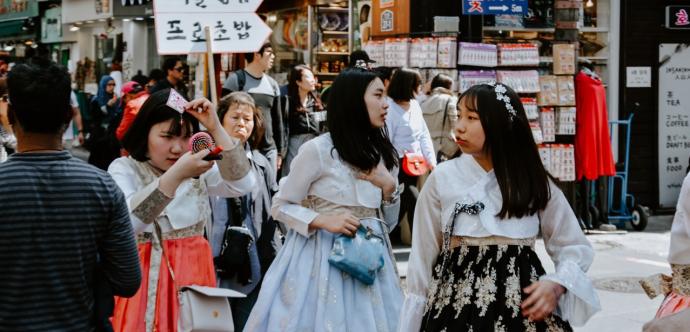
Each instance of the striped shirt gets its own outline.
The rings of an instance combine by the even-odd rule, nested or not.
[[[89,331],[94,329],[93,317],[94,303],[93,288],[97,254],[101,261],[100,266],[115,295],[132,296],[139,288],[141,277],[137,248],[124,195],[108,174],[71,156],[67,151],[48,153],[20,153],[12,155],[6,162],[0,165],[0,331]]]

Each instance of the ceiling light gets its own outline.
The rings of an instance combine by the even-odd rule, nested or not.
[[[129,18],[125,18],[124,17],[123,22],[128,22],[132,20]]]
[[[589,7],[593,7],[594,5],[593,1],[592,0],[588,0],[585,5],[585,6],[589,8]]]
[[[74,32],[78,31],[79,29],[80,31],[80,27],[76,25],[72,24],[71,26],[70,24],[69,31]]]
[[[142,17],[136,17],[135,20],[138,21],[142,21],[145,19]]]

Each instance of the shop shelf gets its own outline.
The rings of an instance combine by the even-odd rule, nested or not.
[[[503,31],[526,32],[536,32],[551,33],[555,32],[555,28],[533,28],[511,27],[504,27],[488,26],[484,26],[483,29],[485,31]],[[579,29],[580,32],[607,32],[610,30],[606,27],[584,27]]]
[[[345,13],[349,13],[349,9],[348,8],[338,7],[334,7],[318,6],[320,7],[316,7],[317,11],[322,12],[334,12]]]
[[[341,56],[347,56],[350,54],[347,52],[316,52],[317,55],[324,55]]]
[[[348,31],[323,31],[321,32],[325,35],[337,35],[347,37],[349,33]]]
[[[336,76],[340,73],[328,72],[316,72],[316,75],[319,76]]]

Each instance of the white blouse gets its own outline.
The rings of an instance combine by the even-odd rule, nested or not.
[[[358,179],[355,170],[349,167],[340,159],[329,134],[327,133],[305,143],[300,147],[298,155],[293,159],[289,176],[281,179],[279,192],[273,197],[272,208],[272,216],[300,234],[307,237],[315,233],[309,231],[309,225],[319,214],[315,211],[300,204],[304,199],[312,195],[342,206],[359,206],[374,209],[382,208],[382,192],[380,188],[365,180]],[[395,226],[387,216],[393,215],[384,209],[383,213],[390,230]],[[397,222],[397,213],[395,217]]]
[[[681,187],[681,188],[672,225],[671,234],[670,249],[668,259],[669,263],[684,265],[690,264],[690,173],[685,178]]]
[[[421,153],[431,165],[436,166],[436,157],[431,136],[423,116],[421,107],[416,100],[410,100],[410,109],[406,111],[396,103],[391,98],[387,97],[389,105],[386,122],[391,142],[396,149],[400,158],[406,153]]]
[[[172,228],[176,230],[194,225],[202,218],[210,219],[209,195],[225,197],[238,197],[250,192],[257,182],[252,171],[237,181],[227,181],[222,178],[218,167],[218,163],[214,163],[213,168],[201,175],[199,180],[187,179],[182,182],[176,190],[175,196],[165,208],[160,216],[169,220]],[[146,162],[139,162],[130,157],[122,157],[113,161],[109,167],[108,171],[122,191],[125,197],[130,211],[132,211],[159,186],[159,174],[154,172],[153,167],[146,165]],[[144,223],[134,214],[130,213],[130,217],[135,233],[152,232],[153,224]],[[208,214],[208,216],[200,216],[200,214]]]
[[[593,249],[581,230],[572,209],[560,189],[551,183],[551,197],[545,209],[536,215],[521,218],[499,219],[495,216],[502,206],[501,194],[493,171],[487,172],[469,155],[463,155],[455,159],[440,164],[431,174],[421,192],[416,206],[412,242],[412,250],[409,261],[407,281],[408,291],[401,315],[401,331],[419,331],[426,304],[428,288],[432,278],[432,270],[441,251],[444,230],[457,202],[468,203],[483,202],[486,208],[478,215],[460,214],[454,222],[453,235],[472,237],[500,236],[518,239],[536,237],[540,229],[548,252],[556,267],[556,272],[542,276],[539,280],[549,280],[558,283],[568,290],[560,298],[556,314],[576,326],[583,325],[600,307],[598,297],[586,273],[593,260]]]

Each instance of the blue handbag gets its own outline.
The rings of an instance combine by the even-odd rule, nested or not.
[[[372,285],[376,279],[376,274],[384,265],[384,256],[385,251],[383,235],[378,235],[371,227],[360,225],[353,238],[342,234],[335,239],[328,261],[331,265],[367,285]]]

